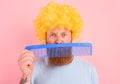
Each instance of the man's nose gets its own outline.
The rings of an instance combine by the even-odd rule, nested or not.
[[[55,42],[55,44],[62,44],[63,42],[63,38],[61,36],[57,36]]]

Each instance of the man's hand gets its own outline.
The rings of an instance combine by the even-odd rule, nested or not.
[[[21,70],[23,74],[23,76],[21,80],[21,81],[25,80],[26,81],[24,82],[28,82],[29,80],[29,83],[31,78],[34,65],[34,61],[35,59],[34,55],[31,51],[25,50],[24,50],[18,60],[19,65]],[[28,83],[19,83],[22,84],[30,84]],[[28,81],[27,81],[27,80],[28,80]]]

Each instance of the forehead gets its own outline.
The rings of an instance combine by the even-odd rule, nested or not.
[[[48,33],[52,33],[52,32],[56,33],[60,33],[64,32],[67,33],[71,33],[71,31],[65,28],[52,28],[54,29],[50,29],[46,32]]]

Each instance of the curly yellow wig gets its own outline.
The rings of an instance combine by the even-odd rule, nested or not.
[[[52,2],[51,2],[46,5],[48,6],[46,6],[42,8],[41,8],[40,12],[35,21],[35,28],[36,26],[35,32],[37,36],[37,37],[41,44],[46,44],[46,31],[53,28],[65,28],[71,31],[72,31],[72,40],[79,39],[80,37],[79,35],[82,30],[82,27],[83,23],[81,18],[79,14],[76,10],[76,9],[68,5],[64,4],[59,4]]]

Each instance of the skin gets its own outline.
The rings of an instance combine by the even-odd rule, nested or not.
[[[45,43],[50,44],[58,44],[67,43],[71,43],[72,39],[71,38],[71,31],[68,30],[64,28],[54,28],[56,29],[49,30],[47,33],[47,42]],[[66,56],[68,57],[63,57],[49,58],[49,63],[56,66],[61,66],[66,65],[72,62],[73,58],[73,56]]]
[[[20,84],[30,84],[30,81],[33,69],[34,65],[34,59],[35,61],[34,55],[31,51],[25,50],[24,50],[18,60],[19,66],[22,73],[23,73],[22,78],[20,81]]]
[[[21,78],[20,84],[30,84],[30,81],[34,65],[34,61],[35,59],[34,55],[31,51],[25,50],[24,50],[18,60],[19,65],[22,73],[23,73],[22,80]],[[46,33],[46,43],[49,44],[58,44],[67,43],[71,43],[72,40],[71,35],[71,31],[68,30],[64,28],[53,28],[55,29],[48,30]],[[49,63],[55,66],[61,66],[66,65],[72,62],[73,58],[73,56],[68,56],[70,57],[62,57],[56,58],[58,57],[54,58],[50,58],[48,59]]]

